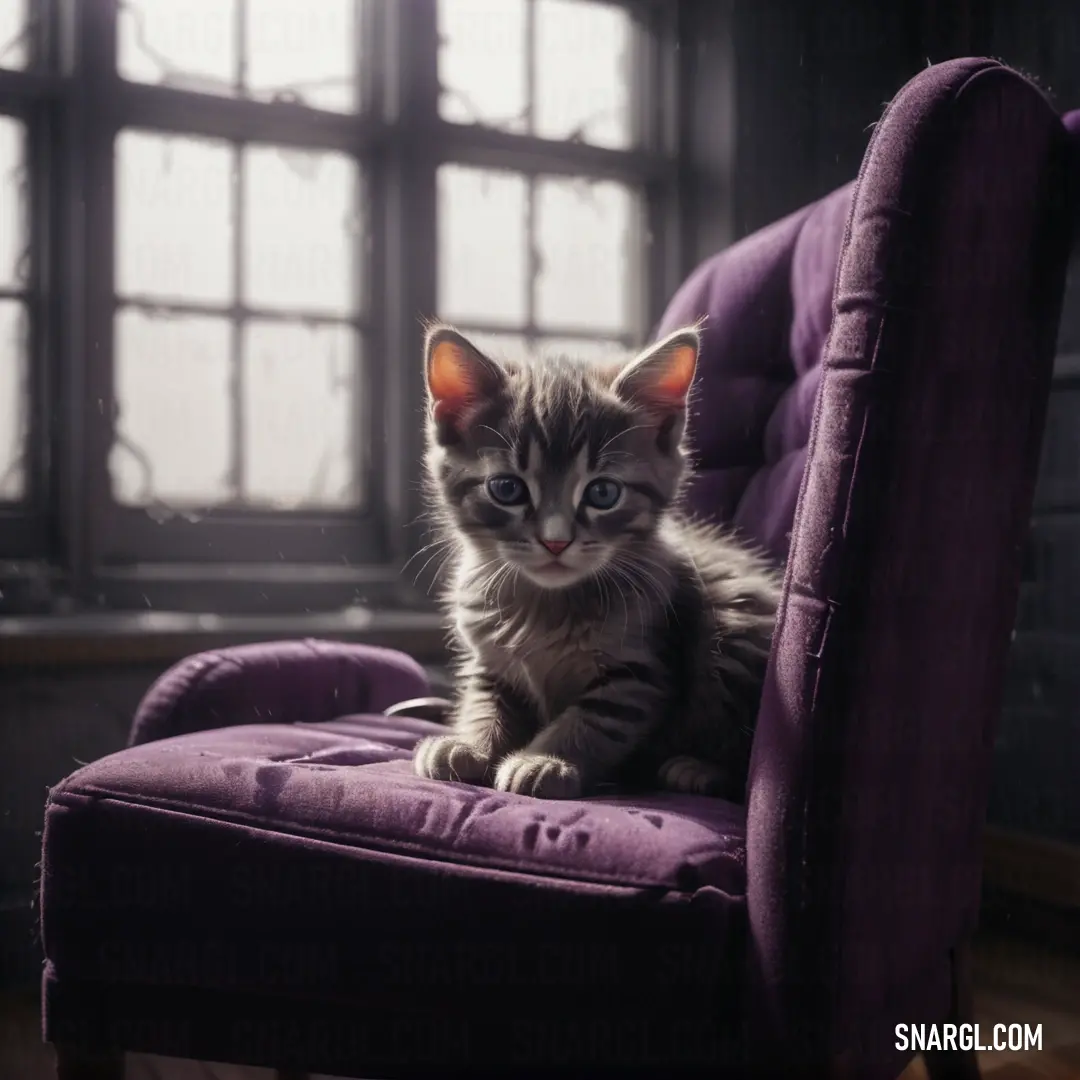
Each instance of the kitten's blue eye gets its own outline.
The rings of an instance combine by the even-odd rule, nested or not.
[[[487,479],[487,490],[494,501],[504,505],[519,505],[528,501],[528,493],[525,483],[519,478],[512,475],[498,475]]]
[[[604,478],[600,478],[591,482],[586,488],[583,495],[583,502],[594,509],[603,510],[611,509],[618,501],[622,492],[622,485],[616,481]]]

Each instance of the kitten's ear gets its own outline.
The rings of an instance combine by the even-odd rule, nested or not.
[[[505,377],[501,369],[478,350],[472,343],[451,328],[437,325],[428,330],[425,347],[425,365],[428,394],[433,418],[440,427],[460,431],[474,407],[492,396],[504,385]]]
[[[695,328],[686,328],[674,332],[650,347],[621,371],[612,384],[612,390],[627,402],[662,417],[685,412],[688,396],[696,371],[701,336]]]

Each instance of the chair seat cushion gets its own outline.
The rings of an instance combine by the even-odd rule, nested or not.
[[[659,984],[693,986],[694,1009],[730,1019],[744,924],[744,810],[721,800],[661,794],[551,802],[418,778],[411,769],[411,749],[421,735],[444,728],[410,717],[358,716],[321,724],[250,725],[199,732],[136,746],[84,767],[52,791],[47,812],[42,891],[43,929],[50,979],[265,992],[313,997],[407,992],[413,1007],[426,991],[493,994],[544,980],[577,997],[597,990],[653,1001]]]

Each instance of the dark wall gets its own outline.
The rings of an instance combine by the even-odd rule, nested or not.
[[[692,220],[688,245],[691,264],[855,177],[873,126],[896,90],[930,63],[970,55],[995,56],[1035,79],[1061,111],[1080,107],[1080,5],[1073,0],[899,0],[878,4],[857,0],[684,0],[681,30],[690,115],[686,130],[697,172],[688,200]]]
[[[918,8],[905,4],[869,4],[862,0],[693,0],[685,5],[682,33],[689,45],[686,61],[690,115],[687,133],[696,174],[687,199],[691,215],[686,251],[691,265],[855,177],[874,123],[895,91],[922,67]]]
[[[736,159],[735,209],[736,231],[742,236],[849,181],[856,175],[874,124],[895,92],[918,70],[917,25],[904,4],[868,4],[860,0],[821,0],[811,3],[767,1],[756,4],[736,4],[735,31],[740,43],[736,58],[746,56],[737,85],[740,152]]]

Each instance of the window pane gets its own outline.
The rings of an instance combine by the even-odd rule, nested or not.
[[[615,5],[577,0],[536,0],[533,49],[535,80],[531,130],[542,137],[559,140],[574,139],[613,148],[627,148],[632,142],[630,75],[634,25],[629,14]],[[525,0],[439,0],[439,46],[440,116],[453,122],[481,124],[519,133],[529,130],[527,6]]]
[[[260,147],[245,151],[244,188],[245,225],[244,266],[244,300],[253,305],[351,315],[358,311],[357,255],[361,225],[358,169],[354,160],[343,155]]]
[[[538,179],[536,191],[536,243],[541,260],[537,284],[537,323],[547,327],[580,327],[617,333],[633,329],[630,302],[637,256],[636,202],[627,186],[608,181],[597,182],[575,179]]]
[[[26,67],[29,53],[28,28],[28,18],[29,0],[0,0],[0,67],[11,69],[21,69]]]
[[[528,304],[526,215],[527,183],[521,175],[448,165],[438,170],[438,288],[440,313],[449,318],[521,325],[526,321]]]
[[[234,151],[224,142],[124,131],[116,141],[117,291],[123,295],[151,295],[159,298],[229,304],[233,298],[232,265],[234,227],[231,194],[234,171]]]
[[[254,97],[295,101],[316,108],[346,112],[356,109],[357,88],[355,66],[358,44],[355,0],[258,0],[249,4],[246,25],[246,79],[249,92]]]
[[[28,268],[26,264],[28,207],[25,159],[25,130],[23,124],[11,118],[0,116],[0,287],[19,288],[25,283]]]
[[[360,481],[363,440],[357,421],[358,352],[356,334],[349,326],[253,321],[245,327],[243,348],[245,501],[281,509],[355,507],[361,500]]]
[[[536,0],[536,78],[535,133],[546,138],[564,140],[573,137],[586,142],[618,149],[629,147],[631,140],[630,92],[629,81],[633,22],[627,12],[613,5],[584,2],[580,0]]]
[[[27,381],[27,334],[28,322],[24,305],[17,301],[0,301],[0,501],[16,501],[25,496],[26,474],[24,459],[30,408]]]
[[[115,322],[115,391],[118,408],[117,435],[109,462],[114,494],[118,501],[144,507],[159,502],[171,507],[204,506],[229,499],[233,491],[230,482],[230,322],[224,318],[163,316],[129,308],[119,313]]]
[[[621,342],[602,341],[587,339],[557,338],[545,338],[538,344],[537,351],[541,356],[563,355],[578,359],[590,361],[621,361],[628,358],[630,352]]]
[[[526,45],[525,0],[439,0],[438,11],[440,45],[438,63],[439,80],[441,89],[439,108],[441,117],[453,122],[482,124],[510,131],[525,131],[527,122]]]
[[[207,93],[234,93],[237,80],[236,0],[122,0],[118,14],[118,70],[123,77],[132,81],[162,84]]]

